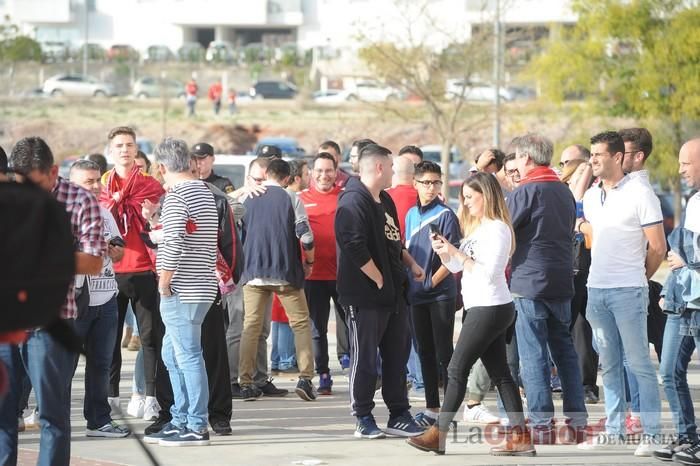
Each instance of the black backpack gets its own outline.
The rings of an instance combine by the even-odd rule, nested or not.
[[[48,325],[56,321],[67,295],[70,282],[74,279],[75,269],[74,242],[70,219],[64,207],[49,193],[31,183],[0,182],[0,332],[5,332]]]

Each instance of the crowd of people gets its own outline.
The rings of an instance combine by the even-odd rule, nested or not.
[[[644,127],[602,132],[562,152],[559,167],[552,167],[553,143],[532,132],[512,139],[507,152],[494,148],[481,152],[460,187],[458,209],[452,210],[441,193],[446,176],[439,164],[426,160],[417,146],[404,146],[396,155],[371,139],[357,139],[350,149],[351,171],[340,169],[341,148],[334,140],[321,143],[312,159],[286,161],[277,147],[264,145],[250,165],[244,187],[214,174],[214,148],[204,141],[189,147],[185,141],[168,137],[155,148],[152,161],[137,153],[135,130],[117,126],[108,135],[111,169],[102,156],[80,159],[71,166],[69,181],[61,177],[49,145],[38,136],[18,140],[8,157],[0,151],[0,173],[9,169],[16,181],[31,182],[54,196],[69,213],[75,245],[76,271],[60,315],[80,338],[86,356],[84,412],[89,437],[120,438],[132,433],[111,417],[121,411],[122,334],[128,309],[133,310],[142,353],[136,364],[144,388],[133,393],[127,412],[153,422],[144,431],[144,442],[165,446],[206,446],[214,435],[231,435],[232,401],[287,396],[289,391],[275,386],[268,370],[298,373],[294,394],[308,403],[333,393],[328,337],[330,314],[335,311],[338,364],[349,376],[349,398],[357,438],[407,437],[409,446],[444,455],[448,434],[464,402],[464,422],[499,425],[506,442],[491,449],[493,455],[534,456],[536,445],[577,444],[580,450],[603,450],[627,445],[627,435],[640,435],[634,455],[700,465],[700,446],[686,374],[700,329],[700,193],[689,197],[681,223],[666,240],[661,209],[644,166],[652,151],[652,136]],[[7,370],[9,389],[0,405],[0,464],[16,464],[18,435],[31,389],[35,393],[41,434],[39,464],[69,464],[71,384],[79,358],[41,328],[28,330],[22,344],[0,344],[0,360]],[[700,189],[700,139],[691,139],[679,151],[679,171],[690,188]],[[661,436],[659,379],[672,412],[676,436],[669,443]],[[606,419],[596,426],[589,424],[586,404],[599,403],[598,371],[602,374]],[[375,392],[379,389],[390,416],[382,429],[373,415]],[[662,288],[650,280],[666,257],[672,272]],[[498,390],[498,413],[481,402],[493,384]],[[563,417],[555,418],[553,392],[562,394]],[[658,377],[650,356],[650,341],[660,362]],[[460,334],[454,338],[456,312],[463,310]],[[272,357],[268,362],[267,339],[272,333]],[[422,406],[413,415],[409,399]]]

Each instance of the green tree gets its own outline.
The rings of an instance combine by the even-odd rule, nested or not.
[[[574,0],[573,7],[579,18],[574,27],[553,32],[543,54],[532,62],[529,72],[538,79],[544,95],[555,101],[560,101],[569,96],[582,95],[592,111],[608,115],[632,117],[647,125],[655,136],[655,150],[648,164],[655,179],[669,186],[676,194],[676,218],[680,219],[680,180],[677,174],[677,154],[689,130],[700,117],[700,30],[700,8],[697,1],[669,0]]]
[[[379,41],[361,33],[358,38],[364,46],[358,54],[371,73],[379,80],[423,102],[422,106],[415,106],[390,102],[377,107],[380,113],[389,112],[405,121],[423,123],[437,135],[441,148],[441,161],[443,168],[443,195],[448,196],[449,161],[451,148],[458,140],[460,136],[488,118],[488,111],[468,105],[466,96],[470,88],[470,81],[476,76],[490,76],[493,34],[487,29],[472,34],[470,38],[461,37],[460,31],[444,30],[430,15],[430,1],[414,2],[407,0],[396,0],[397,10],[403,13],[399,37],[385,37]],[[449,78],[465,84],[447,89],[446,83]],[[430,25],[423,33],[415,25],[419,23]],[[442,49],[429,43],[445,43]]]
[[[29,37],[19,33],[19,28],[13,24],[0,24],[0,62],[7,62],[14,63],[20,61],[39,61],[41,58],[41,48],[37,41]]]

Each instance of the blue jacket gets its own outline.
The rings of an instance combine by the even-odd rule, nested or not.
[[[670,249],[680,256],[686,264],[686,267],[674,270],[669,274],[662,291],[664,298],[664,311],[671,313],[682,313],[686,307],[700,310],[700,276],[698,272],[700,265],[698,258],[697,248],[694,243],[694,233],[682,227],[676,227],[668,237]]]
[[[511,193],[506,200],[510,212],[516,239],[516,248],[512,258],[511,292],[515,295],[530,299],[557,300],[571,299],[574,295],[573,278],[573,242],[576,213],[575,199],[568,187],[564,183],[558,182],[533,182],[522,184]]]
[[[438,225],[441,235],[445,236],[452,244],[458,247],[461,239],[461,234],[458,220],[454,212],[438,199],[425,206],[417,205],[411,208],[406,215],[405,224],[406,248],[417,263],[425,272],[425,278],[423,282],[409,280],[408,303],[414,305],[446,300],[455,298],[457,294],[457,287],[455,277],[450,274],[434,288],[430,287],[433,274],[439,269],[442,264],[438,255],[432,250],[429,225],[433,223]]]
[[[277,186],[268,186],[266,192],[259,196],[248,197],[243,203],[246,209],[242,222],[241,238],[243,243],[245,266],[239,283],[244,284],[257,278],[287,281],[293,288],[302,288],[304,284],[304,275],[301,259],[301,250],[295,224],[295,213],[291,198],[284,188]]]

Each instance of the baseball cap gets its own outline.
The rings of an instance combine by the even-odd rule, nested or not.
[[[275,157],[280,158],[282,157],[282,153],[279,147],[272,145],[263,145],[258,148],[257,155],[261,157],[271,158]]]
[[[210,144],[202,142],[203,143],[198,143],[193,146],[191,150],[191,154],[195,157],[199,157],[214,156],[214,149]]]

